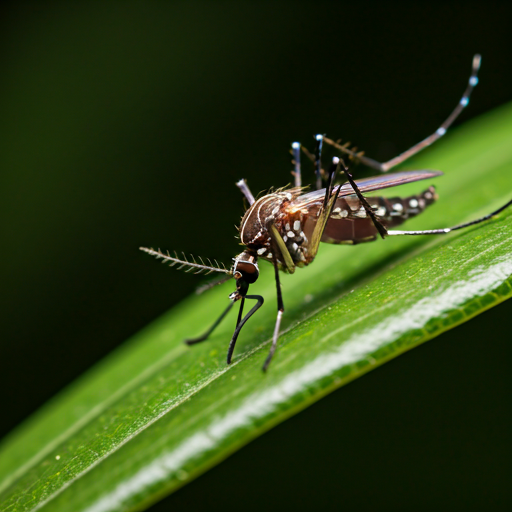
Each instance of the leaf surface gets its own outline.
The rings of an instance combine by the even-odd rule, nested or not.
[[[97,512],[141,509],[205,471],[260,434],[304,408],[326,394],[396,356],[512,296],[512,211],[505,211],[492,221],[442,237],[398,237],[354,247],[322,245],[315,264],[281,280],[286,308],[278,350],[267,375],[261,372],[275,321],[276,304],[272,270],[262,262],[262,277],[250,290],[266,297],[265,305],[246,326],[239,339],[233,364],[227,368],[224,358],[236,318],[232,312],[206,343],[189,348],[181,343],[184,338],[198,335],[223,311],[233,283],[224,284],[199,297],[191,297],[139,333],[60,394],[4,440],[0,448],[0,511],[40,510]],[[445,227],[489,213],[512,197],[512,108],[509,104],[456,130],[410,163],[406,168],[439,169],[446,173],[435,182],[441,200],[419,217],[407,223],[405,229],[427,229]],[[392,191],[404,195],[424,189],[418,182]]]

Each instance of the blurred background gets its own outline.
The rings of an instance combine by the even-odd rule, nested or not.
[[[2,404],[0,438],[48,399],[141,328],[196,289],[201,279],[165,269],[137,250],[140,245],[182,250],[228,262],[237,250],[235,226],[243,212],[243,201],[234,183],[245,176],[254,192],[291,182],[289,144],[297,139],[312,147],[312,134],[322,132],[351,141],[375,159],[389,159],[432,132],[456,105],[467,82],[473,53],[483,54],[480,84],[457,125],[512,100],[511,6],[503,2],[461,2],[446,4],[417,4],[321,2],[10,2],[0,6],[0,245],[0,347]],[[174,509],[203,510],[217,502],[226,510],[280,510],[284,508],[403,510],[506,510],[512,505],[511,487],[510,326],[511,301],[401,357],[335,393],[281,425],[153,508],[154,512]],[[339,417],[340,404],[353,415]]]

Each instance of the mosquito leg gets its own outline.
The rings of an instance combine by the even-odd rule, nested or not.
[[[321,157],[323,145],[324,137],[322,134],[317,134],[315,137],[316,141],[315,154],[315,163],[316,185],[316,189],[318,190],[322,188],[322,172]]]
[[[267,228],[271,236],[274,245],[273,254],[275,254],[278,250],[281,254],[283,261],[284,265],[289,273],[293,274],[295,270],[295,264],[285,243],[278,230],[273,222],[267,223]]]
[[[277,263],[276,252],[274,249],[273,254],[273,259],[277,292],[277,301],[278,309],[276,322],[273,334],[272,343],[269,353],[266,359],[262,368],[263,371],[266,372],[274,354],[277,346],[277,342],[279,335],[281,321],[284,311],[284,305],[282,297],[282,292],[280,284],[278,264]]]
[[[229,345],[227,356],[227,364],[231,363],[233,353],[238,336],[242,328],[250,317],[261,307],[264,301],[263,297],[258,295],[247,295],[242,298],[242,302],[238,316],[237,325]],[[243,309],[244,299],[252,299],[257,301],[257,303],[241,321],[242,313]]]
[[[457,225],[449,228],[428,230],[416,231],[406,231],[390,230],[386,233],[391,236],[396,235],[429,235],[444,234],[478,224],[487,220],[491,218],[501,212],[507,208],[512,205],[512,199],[505,204],[496,210],[489,214],[475,220]]]
[[[324,198],[323,204],[318,216],[317,221],[310,239],[307,259],[307,263],[311,263],[316,256],[321,238],[326,226],[328,220],[341,189],[341,185],[338,186],[336,192],[334,192],[334,180],[341,160],[337,157],[334,157],[331,166],[329,170],[328,181]]]
[[[371,219],[373,223],[378,231],[381,237],[384,238],[388,233],[388,231],[384,225],[380,221],[375,214],[373,210],[359,189],[352,176],[349,172],[343,161],[341,165],[344,173],[357,196],[364,208],[367,214]]]
[[[314,155],[304,146],[298,142],[292,143],[292,152],[295,169],[292,173],[295,178],[295,186],[301,186],[302,182],[301,178],[300,155],[301,151],[305,154],[308,159],[315,165],[316,187],[317,190],[322,188],[322,178],[325,176],[321,164],[321,157],[324,135],[318,134],[315,137],[316,143]]]
[[[328,175],[326,190],[323,203],[323,209],[327,210],[331,201],[332,203],[333,197],[332,195],[334,190],[334,181],[338,172],[341,160],[337,157],[334,157],[331,164]],[[337,199],[339,192],[340,187],[339,186],[334,201]]]
[[[295,187],[302,187],[301,172],[301,164],[300,160],[301,144],[298,142],[292,142],[292,151],[294,167],[294,171],[292,173],[294,177],[294,183]]]
[[[227,359],[227,364],[230,364],[237,339],[238,335],[240,331],[239,327],[242,321],[243,310],[245,302],[245,297],[241,297],[240,306],[235,330],[231,340],[228,348]]]
[[[213,324],[203,335],[196,338],[188,339],[184,340],[184,344],[191,345],[196,344],[206,340],[214,330],[218,326],[228,313],[231,309],[234,303],[235,302],[231,302],[220,316]]]
[[[314,166],[315,170],[315,176],[317,173],[317,159],[316,155],[310,152],[305,146],[301,144],[300,147],[301,152],[308,158]],[[321,178],[325,178],[325,173],[323,169],[320,169],[320,174]],[[316,138],[318,136],[315,136],[315,140]],[[324,136],[320,136],[318,137],[322,137]],[[317,143],[318,145],[318,140]],[[321,184],[320,187],[321,189]]]
[[[249,188],[245,179],[240,179],[236,184],[236,185],[241,191],[242,192],[249,203],[249,205],[252,205],[255,201],[255,199]]]
[[[344,147],[332,140],[324,136],[324,141],[328,144],[333,146],[364,164],[372,168],[381,172],[386,172],[395,167],[419,152],[433,143],[444,135],[449,127],[468,104],[471,93],[474,88],[478,83],[478,73],[481,61],[481,56],[477,54],[473,56],[471,77],[460,101],[453,111],[435,132],[403,153],[392,159],[387,162],[382,163],[357,153],[346,147]]]

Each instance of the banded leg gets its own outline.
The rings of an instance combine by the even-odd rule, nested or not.
[[[342,168],[344,173],[357,196],[364,208],[367,214],[371,219],[382,239],[388,234],[388,231],[384,225],[380,221],[377,217],[373,210],[355,182],[352,176],[349,172],[342,159],[340,159]]]
[[[301,145],[299,142],[293,142],[292,145],[292,150],[291,150],[293,158],[294,170],[292,174],[294,177],[294,187],[302,187],[301,170],[301,163],[300,159]]]
[[[411,235],[430,235],[445,234],[474,225],[481,223],[491,218],[512,205],[512,199],[499,208],[491,213],[472,221],[456,225],[452,227],[446,228],[427,230],[412,231],[394,230],[388,230],[380,221],[376,216],[368,202],[359,189],[359,188],[348,171],[344,164],[343,167],[344,172],[349,182],[364,208],[367,214],[372,220],[375,226],[382,238],[386,236]]]
[[[390,236],[399,235],[421,235],[442,234],[446,234],[450,232],[465,228],[474,225],[481,223],[489,219],[498,214],[507,208],[512,205],[512,199],[496,210],[482,217],[466,223],[459,224],[449,228],[435,229],[431,230],[413,231],[409,231],[389,230],[386,234]]]
[[[284,311],[284,305],[282,297],[282,293],[279,276],[279,271],[277,261],[276,252],[276,248],[274,248],[273,253],[273,262],[275,274],[276,287],[277,295],[277,302],[278,310],[277,314],[276,323],[274,329],[271,347],[268,355],[266,359],[262,368],[263,371],[266,372],[274,354],[277,346],[277,342],[279,335],[281,321]]]
[[[321,156],[323,145],[324,135],[318,134],[315,137],[316,144],[314,153],[312,153],[303,145],[297,142],[292,143],[292,153],[294,157],[294,163],[298,161],[300,162],[300,152],[304,153],[309,160],[313,163],[315,170],[315,174],[316,178],[315,183],[316,190],[322,189],[322,181],[325,177],[325,172],[321,166]],[[296,177],[296,171],[291,173]],[[299,152],[295,153],[296,148]],[[297,153],[297,159],[295,156]]]
[[[318,190],[322,188],[322,168],[321,159],[324,137],[322,134],[317,134],[315,137],[316,141],[315,154],[315,163],[316,185],[316,189]]]
[[[339,144],[331,139],[324,137],[325,142],[373,169],[377,170],[381,172],[386,172],[395,167],[419,152],[433,143],[444,135],[449,127],[468,104],[470,96],[474,88],[478,83],[478,72],[481,62],[481,56],[477,54],[473,56],[471,77],[460,101],[453,111],[437,130],[426,138],[398,156],[384,163],[381,163],[377,161],[359,154],[347,147]]]

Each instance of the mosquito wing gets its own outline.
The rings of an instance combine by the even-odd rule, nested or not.
[[[362,193],[388,188],[395,187],[404,184],[436,177],[444,174],[440,171],[426,170],[412,170],[389,174],[378,175],[378,176],[356,180],[356,184]],[[322,203],[325,196],[325,189],[321,189],[301,195],[292,202],[291,206],[300,207],[307,207],[316,203]],[[345,183],[340,190],[339,197],[354,195],[354,191],[349,183]]]
[[[340,244],[354,244],[375,240],[378,234],[374,224],[368,216],[365,209],[355,194],[350,184],[346,183],[341,187],[339,195],[334,205],[322,235],[321,242]],[[289,241],[299,244],[305,255],[305,264],[310,263],[315,255],[309,253],[309,243],[317,222],[318,216],[324,200],[325,189],[301,195],[292,200],[287,207],[286,212],[289,217],[288,224],[290,228],[295,225],[295,219],[300,220],[297,225],[301,228]],[[384,225],[389,228],[399,225],[409,218],[419,214],[436,199],[435,189],[431,186],[421,194],[407,197],[372,197],[366,198],[369,204]],[[440,171],[418,170],[378,176],[355,181],[363,193],[397,186],[403,184],[431,178],[441,175]]]

